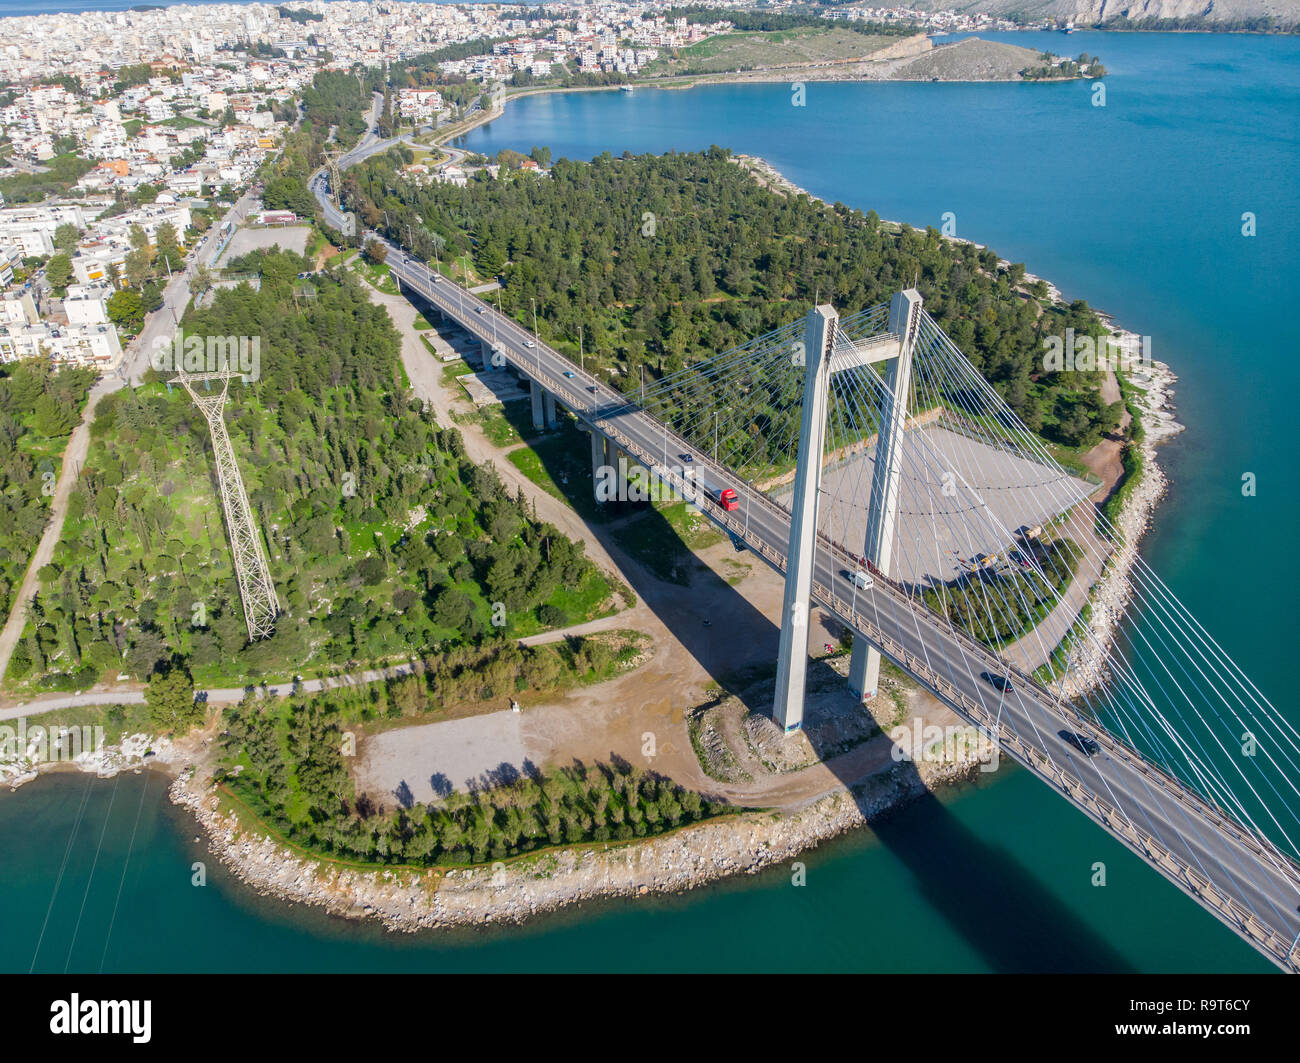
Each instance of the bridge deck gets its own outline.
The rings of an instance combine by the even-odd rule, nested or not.
[[[1036,775],[1283,969],[1300,972],[1300,870],[1267,842],[1083,717],[1027,674],[939,618],[899,586],[879,578],[871,591],[858,590],[848,575],[857,567],[844,548],[820,535],[814,570],[814,599],[966,719],[997,737],[1001,750]],[[602,382],[581,370],[505,316],[446,278],[434,282],[426,266],[391,247],[388,262],[395,277],[470,332],[499,349],[509,365],[550,392],[561,403],[679,491],[688,489],[677,465],[679,453],[692,453],[699,473],[735,488],[741,505],[729,513],[706,503],[708,516],[783,575],[791,515],[786,509],[706,456]],[[1062,730],[1092,735],[1102,749],[1094,758],[1078,754],[1059,736]],[[1014,692],[1004,695],[981,677],[988,672],[1012,677]]]

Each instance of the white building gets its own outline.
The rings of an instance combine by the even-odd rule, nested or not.
[[[91,285],[77,284],[68,286],[68,293],[62,304],[70,326],[81,326],[108,323],[107,302],[112,293],[109,286],[100,284]]]

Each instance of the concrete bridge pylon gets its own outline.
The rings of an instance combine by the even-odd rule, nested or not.
[[[894,294],[890,304],[888,331],[899,337],[898,353],[886,361],[886,390],[883,396],[863,555],[884,576],[891,575],[901,476],[902,438],[905,429],[912,382],[912,358],[922,305],[922,298],[913,288]],[[848,681],[850,689],[865,702],[877,694],[881,659],[880,650],[862,638],[856,638],[852,649]]]
[[[811,591],[820,486],[830,377],[830,351],[839,315],[830,304],[814,307],[808,314],[804,344],[805,375],[796,477],[791,501],[792,517],[781,619],[774,711],[774,718],[787,734],[802,727],[806,671]]]
[[[891,300],[886,341],[843,351],[834,348],[839,316],[830,305],[817,306],[808,313],[804,344],[805,371],[796,476],[791,501],[791,518],[773,717],[787,734],[802,728],[814,558],[817,542],[817,517],[832,374],[867,364],[884,363],[886,388],[882,400],[863,556],[884,577],[890,573],[899,501],[903,437],[911,391],[912,357],[923,304],[919,293],[912,288],[895,294]],[[849,687],[865,701],[877,692],[880,665],[880,649],[858,637],[851,654]]]

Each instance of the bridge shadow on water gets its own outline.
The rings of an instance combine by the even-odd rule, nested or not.
[[[594,501],[588,437],[564,414],[559,428],[541,432],[533,427],[529,402],[509,402],[500,407],[505,418],[536,455],[541,468],[603,547],[618,561],[621,576],[719,686],[722,697],[737,696],[750,713],[771,718],[779,630],[773,620],[712,569],[694,557],[671,522],[650,503],[598,503]],[[978,836],[933,795],[923,791],[919,797],[871,822],[874,835],[911,874],[926,903],[997,972],[1129,972],[1132,966],[1103,936],[1044,887],[1008,848]],[[809,690],[842,689],[849,705],[852,699],[842,678],[824,659],[808,662]],[[865,798],[852,789],[853,776],[836,772],[835,749],[819,747],[815,734],[809,734],[815,752],[856,798],[865,816],[869,811]],[[734,559],[759,571],[767,566],[750,551],[739,551]],[[916,781],[914,768],[906,762],[895,768],[903,788]],[[823,630],[828,640],[838,638],[839,621],[826,617]],[[417,309],[436,321],[436,311],[408,291]],[[781,607],[778,593],[772,612]]]
[[[1024,867],[1010,849],[979,837],[930,792],[875,820],[870,827],[879,840],[911,873],[923,898],[996,972],[1132,973],[1132,965],[1098,931],[1058,899]]]

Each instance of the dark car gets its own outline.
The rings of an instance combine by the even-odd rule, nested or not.
[[[1013,685],[1007,677],[997,674],[985,672],[980,677],[1004,693],[1012,693],[1014,689]]]
[[[1096,741],[1084,734],[1061,730],[1058,736],[1086,756],[1091,757],[1100,752],[1100,746]]]

